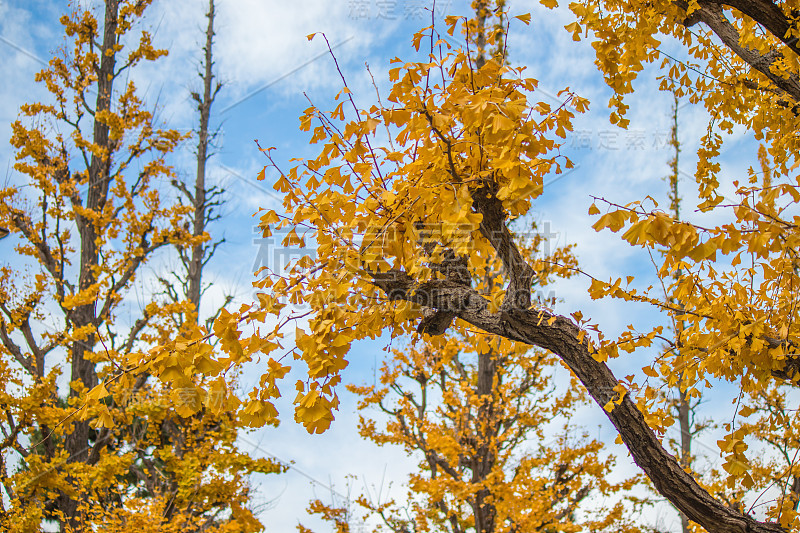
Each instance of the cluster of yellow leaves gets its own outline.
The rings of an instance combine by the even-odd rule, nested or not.
[[[564,89],[560,107],[532,99],[538,81],[523,76],[524,70],[490,60],[477,71],[465,51],[453,50],[431,27],[414,36],[417,47],[430,40],[430,55],[424,62],[404,63],[396,58],[389,74],[393,86],[388,97],[389,104],[358,110],[348,88],[343,89],[331,114],[310,106],[300,119],[301,129],[312,132],[311,143],[323,144],[319,155],[281,173],[273,188],[283,194],[287,217],[270,210],[260,217],[265,236],[277,229],[285,231],[284,245],[302,247],[307,241],[315,244],[316,256],[297,259],[283,277],[268,271],[256,285],[263,291],[254,307],[241,311],[214,329],[217,336],[241,345],[246,360],[260,351],[268,356],[281,349],[287,324],[295,323],[293,357],[305,362],[309,380],[297,384],[295,417],[314,433],[327,429],[338,401],[335,388],[352,342],[389,332],[392,336],[410,332],[418,308],[387,299],[370,281],[373,274],[399,270],[420,279],[439,276],[429,265],[442,259],[445,248],[469,258],[468,270],[480,280],[495,252],[480,231],[481,216],[472,208],[472,194],[489,180],[497,184],[496,195],[512,218],[523,216],[542,190],[543,176],[572,167],[550,135],[563,139],[570,129],[574,110],[585,111],[587,101]],[[252,422],[272,420],[272,408],[256,392],[247,407]],[[265,320],[274,327],[241,337],[235,328]],[[486,298],[500,302],[504,288],[496,284]],[[163,362],[175,356],[166,346],[154,359]],[[450,34],[464,20],[448,18]],[[279,363],[284,354],[273,357]],[[232,358],[226,364],[240,364]]]
[[[620,500],[588,511],[584,519],[577,519],[588,502],[613,495],[623,498],[636,479],[613,483],[606,479],[614,460],[603,456],[601,443],[589,439],[568,422],[571,415],[586,399],[572,379],[565,390],[558,389],[551,370],[558,365],[553,355],[502,339],[472,331],[459,320],[444,337],[417,337],[407,345],[393,351],[381,370],[380,385],[347,387],[360,396],[360,434],[379,445],[394,444],[420,459],[419,470],[409,475],[407,504],[391,501],[374,501],[362,495],[356,500],[366,519],[378,517],[392,530],[443,531],[474,529],[478,531],[535,531],[557,526],[562,531],[637,531]],[[558,247],[545,257],[540,254],[547,238],[534,224],[517,236],[521,251],[536,267],[535,287],[544,288],[555,278],[573,276],[577,263],[570,246]],[[497,258],[489,254],[482,263],[473,257],[469,264],[472,285],[480,294],[497,299],[501,265]],[[326,505],[316,499],[308,509],[344,532],[349,531],[354,509]],[[389,416],[384,428],[366,414],[375,407]],[[437,244],[438,240],[422,234],[417,242]],[[544,437],[555,432],[555,439]]]
[[[625,95],[633,92],[633,82],[647,63],[661,63],[661,88],[686,97],[693,103],[702,103],[712,118],[708,133],[701,139],[700,160],[696,172],[702,209],[709,209],[723,201],[718,176],[720,166],[716,160],[723,140],[718,131],[731,133],[735,125],[743,126],[759,140],[764,139],[781,175],[795,166],[794,156],[798,151],[798,141],[793,132],[797,130],[800,118],[793,110],[782,91],[775,89],[775,80],[796,78],[798,71],[794,53],[790,52],[791,59],[773,53],[784,47],[779,38],[766,31],[761,31],[753,19],[733,9],[722,12],[731,33],[736,32],[738,44],[754,57],[761,56],[773,79],[754,68],[728,46],[722,45],[713,33],[701,25],[692,26],[685,23],[700,6],[696,3],[681,4],[667,0],[623,2],[619,0],[573,1],[569,6],[577,18],[574,27],[579,33],[582,27],[593,35],[592,44],[597,54],[597,63],[614,93],[609,103],[614,109],[611,120],[624,127],[628,120],[621,118],[629,108],[624,102]],[[662,43],[673,39],[681,44],[688,54],[677,58],[674,51],[666,51]],[[785,13],[788,20],[794,20],[792,2],[777,2],[777,9]],[[788,35],[797,30],[790,27]]]
[[[659,305],[682,326],[669,353],[643,370],[647,377],[662,377],[669,387],[681,386],[689,398],[699,397],[701,387],[711,387],[709,380],[721,379],[737,383],[746,394],[756,393],[772,382],[777,371],[796,383],[797,373],[787,363],[793,352],[786,341],[796,336],[797,284],[796,258],[797,234],[790,224],[781,219],[783,209],[776,209],[774,200],[785,193],[793,203],[798,186],[740,187],[741,203],[733,207],[734,221],[714,228],[701,228],[685,222],[676,222],[663,212],[642,212],[640,208],[631,206],[614,209],[599,219],[594,228],[616,231],[627,228],[623,237],[633,245],[662,250],[664,259],[658,275],[664,280],[680,269],[683,274],[666,288],[679,306],[660,303],[652,288],[642,291],[622,287],[619,280],[612,282],[593,281],[590,291],[594,297],[608,296]],[[745,433],[741,429],[728,433],[719,443],[726,460],[727,486],[734,484],[748,488],[754,485],[743,439]],[[673,423],[672,417],[660,407],[655,407],[660,398],[658,387],[649,385],[639,391],[638,404],[648,415],[652,427],[664,429]],[[649,346],[655,337],[662,338],[660,326],[638,336],[635,346]],[[731,259],[723,263],[717,258],[717,251]],[[627,342],[624,334],[614,345]],[[603,344],[599,351],[609,353],[608,346]]]
[[[361,505],[390,523],[400,523],[403,516],[411,516],[417,529],[449,531],[449,523],[455,520],[463,530],[479,526],[491,531],[535,531],[556,524],[562,531],[637,531],[620,501],[637,480],[610,482],[605,475],[613,469],[613,458],[603,457],[603,446],[569,423],[569,417],[586,400],[573,380],[567,389],[555,382],[552,369],[558,366],[554,356],[507,340],[474,333],[459,327],[456,332],[393,350],[393,357],[381,369],[380,385],[349,388],[363,397],[358,408],[365,413],[374,406],[390,416],[385,428],[379,431],[375,420],[361,414],[360,429],[362,436],[378,444],[397,444],[420,458],[420,470],[409,475],[409,508],[403,509],[394,502],[380,504],[362,498]],[[606,507],[581,514],[579,510],[613,494],[621,498]],[[487,390],[481,390],[481,374],[492,376]]]
[[[113,394],[116,404],[125,408],[112,410],[117,428],[113,436],[114,442],[127,443],[131,451],[119,454],[106,454],[94,465],[69,461],[64,452],[47,461],[43,453],[32,453],[26,457],[25,467],[3,480],[17,488],[9,509],[0,522],[3,531],[38,531],[43,518],[53,518],[37,505],[13,505],[17,502],[42,501],[55,497],[64,489],[82,498],[83,527],[112,531],[128,531],[136,524],[146,524],[145,531],[184,531],[192,525],[219,532],[236,531],[260,531],[262,526],[251,512],[247,480],[250,473],[275,473],[285,471],[285,466],[270,460],[252,458],[237,449],[236,423],[226,414],[215,416],[209,413],[185,419],[177,419],[174,413],[182,404],[171,392],[145,387],[134,395],[125,390]],[[222,497],[233,514],[218,523],[209,518],[219,506]],[[47,438],[58,449],[66,432],[58,427]],[[131,481],[133,471],[140,471],[146,477]],[[97,504],[111,499],[119,504],[106,507]]]

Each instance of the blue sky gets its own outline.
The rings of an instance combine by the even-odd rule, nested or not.
[[[226,83],[215,106],[212,122],[220,131],[209,172],[212,181],[228,190],[224,216],[211,230],[227,240],[212,263],[206,280],[215,283],[209,297],[209,309],[227,292],[246,302],[251,296],[252,267],[259,253],[252,214],[260,207],[279,208],[281,200],[269,186],[274,172],[262,183],[254,179],[266,162],[253,141],[276,147],[275,156],[288,167],[289,158],[312,155],[305,133],[298,131],[298,117],[310,100],[323,109],[342,84],[321,38],[308,42],[307,33],[326,32],[353,93],[361,103],[372,103],[375,94],[364,65],[368,63],[379,87],[386,92],[388,63],[392,57],[410,58],[412,33],[430,22],[421,16],[425,0],[304,0],[282,3],[253,0],[219,0],[216,49],[217,75]],[[574,132],[565,142],[564,152],[577,164],[575,170],[549,181],[531,216],[550,225],[559,244],[575,243],[582,268],[600,279],[636,273],[638,285],[645,287],[654,281],[649,257],[610,233],[594,233],[587,211],[593,194],[621,204],[650,195],[667,205],[667,184],[661,179],[668,172],[671,95],[657,91],[656,71],[646,70],[636,84],[637,93],[629,99],[631,124],[626,132],[608,123],[607,103],[610,93],[593,65],[594,51],[587,40],[576,44],[562,27],[572,20],[566,9],[550,11],[529,0],[511,0],[511,14],[534,13],[531,25],[513,24],[508,42],[512,63],[528,66],[527,75],[540,79],[539,99],[557,104],[556,93],[567,86],[591,102],[589,113],[576,119]],[[414,461],[398,450],[375,447],[357,438],[353,399],[342,390],[343,406],[330,432],[313,438],[292,422],[292,409],[282,401],[283,424],[242,437],[242,447],[294,463],[294,469],[284,476],[256,479],[261,503],[270,503],[261,515],[270,531],[292,531],[299,519],[311,526],[303,510],[312,496],[330,498],[328,485],[345,494],[349,475],[354,495],[371,486],[399,484]],[[43,98],[44,92],[32,78],[62,41],[58,20],[64,3],[46,0],[0,0],[0,161],[5,179],[15,184],[9,127],[22,103]],[[150,103],[158,101],[160,118],[173,128],[192,129],[195,117],[189,91],[200,86],[196,73],[204,24],[204,0],[156,0],[146,21],[153,25],[156,45],[170,49],[169,57],[136,73],[135,81]],[[566,314],[579,310],[602,326],[609,337],[631,323],[643,329],[660,319],[652,309],[606,301],[593,303],[586,294],[587,280],[578,278],[556,285],[557,311]],[[709,120],[701,109],[685,104],[680,111],[683,187],[687,205],[693,194],[694,152]],[[755,145],[743,135],[735,135],[724,147],[722,176],[742,176],[755,157]],[[345,379],[356,382],[371,381],[384,344],[381,340],[356,346]],[[580,414],[580,421],[610,444],[615,436],[595,405]],[[611,363],[618,376],[638,371],[651,354],[638,354]],[[190,177],[194,171],[191,145],[186,145],[173,159],[179,175]],[[439,0],[437,14],[467,14],[468,4],[465,0]],[[665,508],[653,513],[674,530],[677,517]],[[10,239],[0,243],[0,262],[12,261]],[[619,454],[620,477],[633,471],[625,452]],[[707,437],[707,446],[716,452],[715,438]],[[686,205],[687,217],[702,218]]]

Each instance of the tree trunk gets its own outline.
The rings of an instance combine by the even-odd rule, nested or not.
[[[201,76],[203,80],[203,96],[193,92],[192,96],[197,103],[197,109],[200,114],[200,124],[197,134],[197,172],[194,185],[194,195],[191,199],[194,206],[192,237],[199,237],[203,235],[210,220],[208,209],[208,190],[206,186],[206,167],[210,137],[208,130],[211,113],[211,107],[221,87],[220,83],[214,84],[214,57],[213,53],[214,39],[214,19],[216,15],[214,0],[208,0],[206,35]],[[208,245],[196,243],[192,248],[187,264],[187,291],[186,298],[193,303],[198,315],[200,311],[200,300],[203,290],[203,267],[207,258]]]
[[[97,85],[98,90],[95,113],[110,110],[114,78],[116,52],[119,0],[105,0],[105,6],[103,38]],[[109,189],[110,149],[109,126],[96,118],[93,125],[93,141],[101,153],[93,153],[90,164],[88,190],[85,208],[91,212],[100,213],[106,204]],[[80,266],[79,289],[83,291],[89,290],[97,281],[94,269],[99,263],[97,241],[98,231],[91,219],[79,214],[75,217],[80,239]],[[71,382],[80,382],[85,388],[92,388],[98,384],[95,364],[86,358],[86,353],[92,351],[96,342],[96,336],[90,333],[85,340],[74,341],[70,346],[71,364]],[[72,431],[66,436],[65,446],[69,456],[68,462],[88,462],[90,447],[90,427],[88,421],[75,421],[72,425]],[[58,497],[57,506],[63,515],[60,531],[80,530],[80,514],[79,510],[80,496],[77,500],[63,493]],[[74,330],[97,326],[96,305],[92,302],[75,308],[68,316]],[[70,397],[79,397],[79,390],[70,387]]]
[[[209,0],[207,18],[206,40],[204,48],[203,69],[202,75],[203,83],[203,96],[194,95],[198,105],[200,123],[198,132],[197,157],[197,168],[193,201],[194,207],[194,216],[192,232],[194,237],[199,237],[204,234],[208,220],[207,205],[206,172],[206,164],[208,159],[210,111],[216,95],[220,88],[220,84],[214,85],[213,62],[213,40],[214,36],[215,4],[214,0]],[[207,248],[204,244],[196,244],[192,248],[187,267],[188,286],[187,299],[193,303],[198,314],[202,290],[202,274]]]
[[[495,423],[494,389],[497,366],[496,354],[490,348],[478,355],[477,393],[479,397],[478,415],[476,420],[477,446],[475,461],[472,478],[472,483],[485,483],[497,460],[492,443],[496,438]],[[493,503],[487,503],[491,493],[489,489],[484,487],[476,493],[473,508],[476,533],[493,533],[495,528],[496,509]]]

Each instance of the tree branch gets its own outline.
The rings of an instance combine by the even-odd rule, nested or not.
[[[767,54],[762,55],[755,51],[740,45],[740,36],[735,26],[726,19],[723,12],[722,3],[709,3],[703,5],[686,20],[685,24],[689,26],[697,22],[702,22],[710,28],[728,48],[753,68],[760,72],[782,91],[792,97],[796,102],[800,102],[800,80],[796,74],[792,74],[785,78],[772,72],[771,67],[777,60],[783,57],[780,51],[774,50]],[[756,0],[728,0],[725,5],[731,5],[744,12],[745,4],[766,3],[778,8],[769,2]],[[785,40],[782,33],[780,38],[786,42],[792,42],[791,48],[797,53],[796,39],[790,40]],[[687,5],[682,0],[678,5]]]
[[[488,302],[475,291],[446,280],[436,280],[417,283],[404,272],[395,270],[380,274],[373,274],[373,282],[386,293],[391,300],[403,300],[423,306],[456,313],[458,317],[483,331],[516,341],[550,350],[561,358],[580,380],[597,404],[602,407],[617,396],[614,389],[619,383],[607,365],[594,359],[588,345],[588,336],[578,341],[581,330],[568,318],[544,310],[526,309],[509,309],[494,313],[489,312]],[[627,395],[609,412],[604,411],[619,433],[635,461],[653,482],[657,490],[682,512],[712,533],[786,532],[778,524],[761,522],[723,504],[714,498],[695,481],[665,449],[632,400]]]

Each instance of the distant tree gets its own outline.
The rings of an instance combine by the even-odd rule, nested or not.
[[[697,401],[689,396],[687,387],[681,376],[673,388],[676,397],[672,406],[677,419],[680,436],[680,443],[676,446],[680,464],[685,469],[691,468],[692,460],[692,440],[698,429],[692,418],[696,411]],[[679,190],[680,171],[679,167],[680,145],[678,134],[678,120],[679,98],[675,93],[672,112],[672,122],[670,144],[674,151],[674,157],[669,161],[670,173],[668,177],[670,208],[672,217],[676,220],[681,220],[680,208],[681,200]],[[678,340],[684,327],[683,321],[678,319],[673,321],[673,331]],[[690,533],[689,521],[684,513],[680,513],[682,533]],[[680,268],[675,270],[673,277],[677,282],[683,273]],[[680,307],[681,303],[674,298],[668,298],[670,304]]]
[[[216,8],[214,0],[209,0],[207,16],[208,21],[199,76],[202,81],[202,88],[190,94],[196,105],[198,116],[195,153],[196,163],[194,183],[187,184],[178,179],[173,179],[172,184],[180,193],[180,200],[191,208],[188,214],[188,223],[193,240],[185,245],[177,245],[180,262],[180,268],[171,274],[170,278],[160,278],[170,300],[176,303],[185,300],[192,303],[195,309],[194,321],[196,322],[200,314],[201,299],[204,292],[203,281],[203,273],[218,246],[222,244],[222,240],[211,242],[207,240],[209,225],[220,217],[218,211],[221,207],[224,191],[217,186],[208,185],[207,166],[211,153],[214,134],[211,128],[212,107],[223,84],[215,79],[213,48],[215,34],[214,27]],[[232,300],[228,297],[221,308]],[[191,317],[179,317],[180,322]]]
[[[39,531],[45,521],[57,521],[62,531],[200,531],[256,531],[262,528],[248,508],[246,476],[251,471],[276,472],[282,468],[271,461],[251,459],[235,450],[238,420],[229,415],[221,395],[196,396],[196,379],[170,391],[150,382],[149,373],[117,373],[155,344],[175,335],[175,313],[195,313],[195,302],[160,303],[156,295],[137,310],[125,303],[143,266],[173,245],[200,246],[209,236],[184,228],[191,209],[166,200],[163,192],[174,175],[165,160],[183,138],[177,131],[158,127],[127,76],[141,61],[155,61],[167,52],[154,48],[150,33],[138,29],[150,0],[104,0],[98,10],[77,6],[61,19],[68,41],[63,49],[35,79],[47,87],[52,101],[22,106],[22,118],[11,125],[21,184],[0,190],[0,224],[18,238],[17,254],[30,260],[25,268],[0,267],[0,405],[3,409],[0,478],[4,494],[0,528],[9,531]],[[209,18],[209,33],[213,34],[213,1]]]
[[[601,459],[602,444],[581,434],[568,420],[582,400],[573,390],[559,393],[547,372],[554,363],[549,355],[477,335],[449,335],[430,346],[395,351],[393,360],[383,368],[380,387],[365,387],[353,389],[364,395],[361,408],[377,405],[390,417],[388,425],[380,430],[371,419],[362,420],[361,435],[381,445],[394,443],[421,458],[420,470],[410,475],[407,507],[394,502],[373,502],[364,497],[359,500],[362,507],[380,516],[391,531],[499,532],[550,531],[565,527],[572,531],[635,531],[632,509],[623,507],[624,491],[633,487],[634,480],[612,483],[605,478],[613,469],[613,459]],[[557,434],[546,436],[549,421],[565,418],[563,428],[548,427]],[[591,503],[614,501],[609,505]]]

